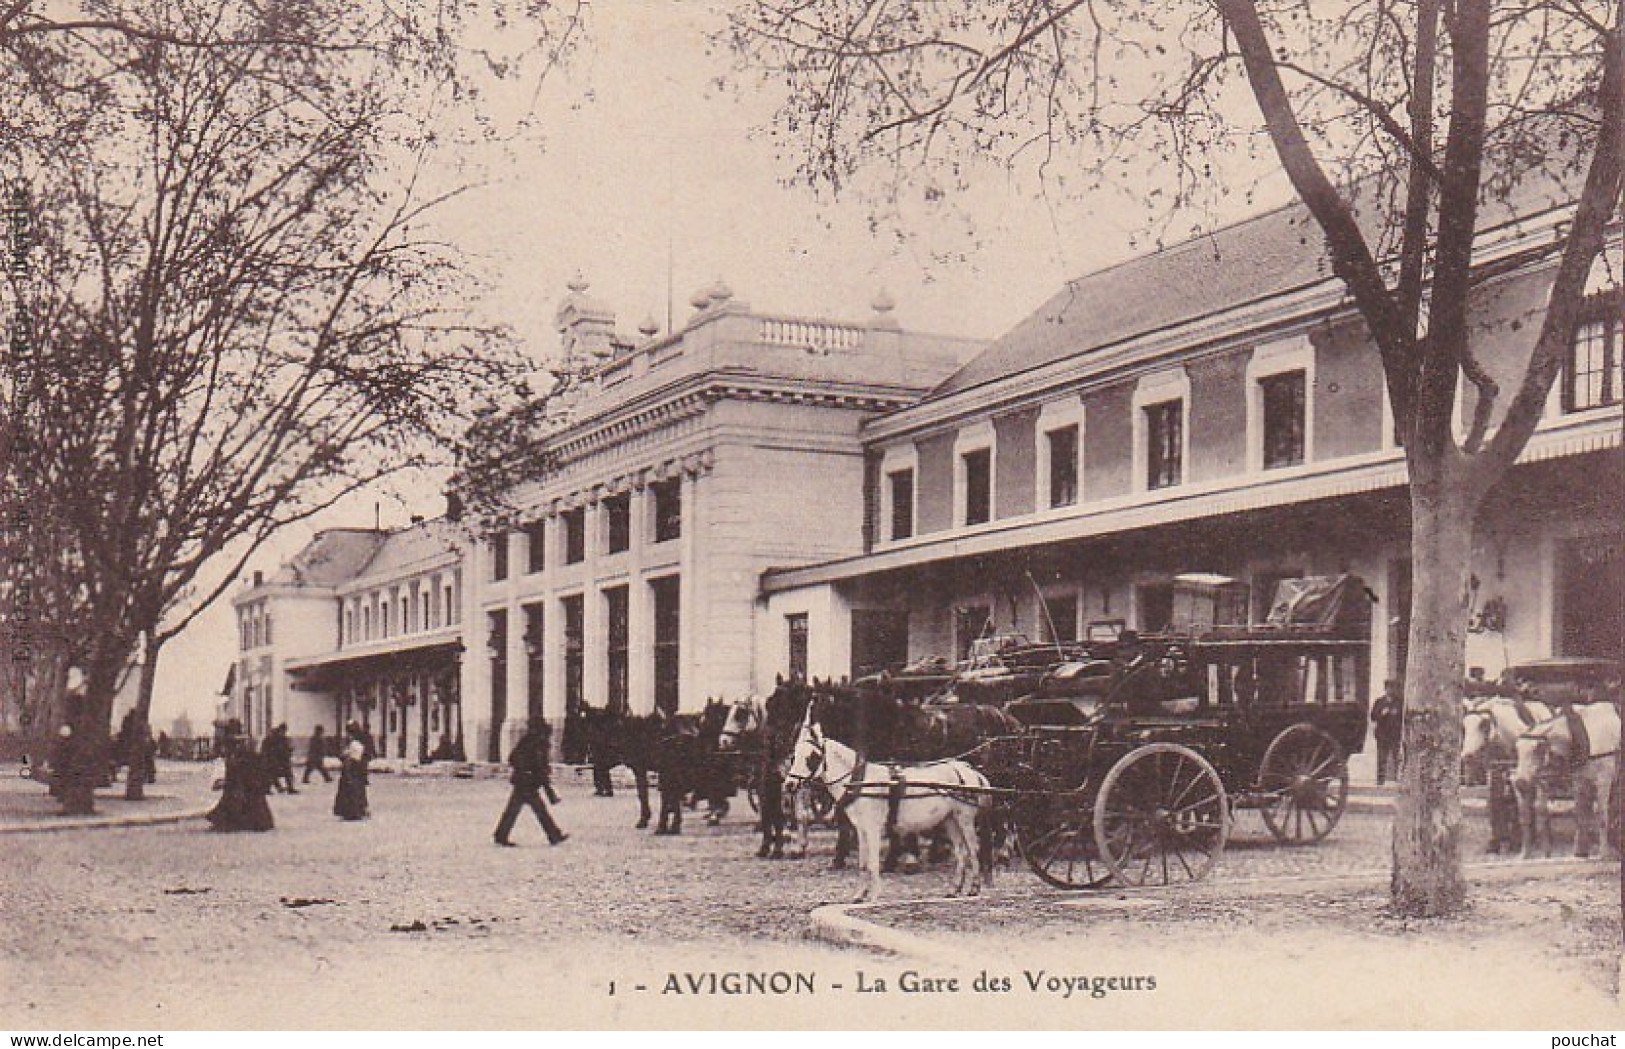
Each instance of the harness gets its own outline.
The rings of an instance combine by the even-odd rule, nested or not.
[[[844,810],[860,797],[864,797],[866,788],[876,788],[884,786],[886,790],[887,810],[884,830],[889,835],[895,833],[901,802],[907,798],[910,784],[906,778],[904,765],[893,763],[880,763],[888,775],[884,783],[867,781],[870,763],[866,756],[855,751],[855,760],[851,769],[845,775],[832,779],[822,777],[824,785],[832,794],[837,812]],[[808,775],[802,776],[785,776],[788,782],[801,783],[818,776],[820,769],[825,768],[825,742],[821,733],[815,729],[811,737],[815,746],[816,764],[809,763]],[[953,793],[945,785],[931,785],[931,795]]]
[[[1569,756],[1569,772],[1578,771],[1590,762],[1617,755],[1618,748],[1600,754],[1592,753],[1592,741],[1589,729],[1578,710],[1569,705],[1560,716],[1567,724],[1572,744]],[[1524,733],[1518,738],[1527,740],[1548,741],[1551,727],[1558,723],[1558,715],[1540,723]]]

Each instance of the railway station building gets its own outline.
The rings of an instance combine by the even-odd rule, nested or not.
[[[982,348],[981,341],[903,331],[888,295],[877,294],[866,321],[851,323],[755,312],[721,281],[695,295],[687,323],[663,336],[648,322],[631,338],[617,331],[614,312],[577,279],[557,309],[563,371],[573,379],[535,439],[551,467],[509,494],[517,526],[474,537],[443,518],[394,533],[326,532],[293,562],[236,594],[242,646],[231,709],[255,735],[286,719],[294,736],[356,718],[382,739],[384,756],[415,760],[449,747],[472,760],[500,760],[534,714],[558,723],[585,705],[640,713],[699,709],[708,697],[742,695],[753,689],[760,576],[774,566],[817,563],[863,553],[864,422],[915,403]]]
[[[576,378],[538,437],[553,466],[512,493],[516,525],[484,536],[442,519],[391,533],[337,529],[235,597],[242,638],[230,706],[255,735],[286,719],[296,735],[354,718],[368,724],[387,755],[411,761],[445,752],[498,761],[531,714],[559,722],[582,706],[696,711],[708,698],[767,692],[779,673],[841,678],[934,656],[961,659],[977,636],[1018,631],[1036,640],[1074,640],[1092,629],[1158,630],[1171,622],[1175,576],[1200,572],[1246,583],[1250,619],[1263,620],[1278,579],[1353,571],[1377,598],[1368,681],[1380,682],[1404,663],[1411,581],[1406,470],[1376,354],[1303,209],[1291,205],[1072,281],[992,344],[903,331],[885,294],[859,323],[758,313],[720,283],[694,296],[692,315],[674,331],[621,334],[611,309],[574,281],[556,313],[564,371]],[[1587,313],[1538,430],[1512,474],[1483,510],[1474,557],[1468,661],[1493,679],[1506,664],[1555,655],[1619,656],[1625,641],[1625,480],[1621,235],[1616,226],[1588,287]],[[1484,219],[1473,315],[1477,352],[1504,390],[1512,389],[1532,348],[1569,205],[1532,196]],[[1472,418],[1472,393],[1463,390],[1457,416]]]
[[[1170,622],[1176,574],[1219,574],[1249,584],[1252,621],[1264,619],[1278,579],[1354,571],[1376,596],[1370,681],[1380,682],[1404,665],[1411,583],[1407,476],[1375,347],[1331,268],[1304,208],[1290,206],[1074,281],[916,404],[865,425],[864,554],[766,572],[758,621],[759,685],[785,670],[838,677],[933,656],[963,658],[978,635],[1018,631],[1035,640],[1074,640],[1091,628],[1157,630]],[[1620,235],[1617,226],[1591,278],[1587,314],[1539,428],[1512,474],[1482,512],[1474,558],[1468,661],[1492,679],[1509,663],[1554,655],[1620,657],[1625,641],[1625,460],[1622,451]],[[1490,219],[1479,243],[1481,274],[1472,308],[1478,352],[1505,392],[1514,390],[1533,345],[1568,207],[1536,201]],[[1474,403],[1465,390],[1456,407],[1462,433]]]

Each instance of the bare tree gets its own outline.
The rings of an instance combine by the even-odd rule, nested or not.
[[[1380,355],[1409,470],[1415,581],[1407,673],[1406,769],[1394,826],[1392,904],[1403,914],[1447,914],[1463,901],[1457,760],[1474,516],[1531,437],[1582,315],[1589,273],[1619,212],[1625,146],[1625,4],[1618,0],[1359,0],[1331,5],[1295,0],[1121,3],[1110,0],[756,0],[734,16],[728,38],[749,74],[787,87],[776,124],[796,156],[800,179],[833,190],[855,180],[885,200],[921,182],[936,196],[956,189],[983,157],[1035,162],[1051,183],[1076,192],[1137,173],[1158,197],[1161,216],[1202,214],[1236,187],[1223,177],[1227,159],[1265,141],[1323,238],[1332,271],[1344,284]],[[1533,352],[1515,388],[1502,390],[1479,358],[1468,310],[1477,280],[1473,251],[1485,211],[1503,211],[1538,190],[1573,210],[1562,234],[1548,249],[1556,264]],[[1459,435],[1451,420],[1461,383],[1470,386],[1470,422]]]
[[[457,249],[428,233],[434,210],[459,191],[426,189],[431,154],[457,108],[477,97],[445,8],[382,7],[378,16],[337,1],[267,7],[189,0],[98,2],[93,26],[69,21],[42,27],[27,3],[0,14],[0,49],[18,55],[23,41],[44,41],[6,68],[16,154],[9,159],[31,193],[32,243],[10,275],[26,345],[14,344],[5,382],[10,430],[5,464],[8,530],[5,596],[48,618],[85,674],[85,698],[69,716],[82,739],[105,742],[119,677],[140,656],[139,721],[146,724],[160,651],[226,588],[268,535],[388,476],[435,460],[461,436],[475,406],[521,393],[527,365],[501,326],[477,321],[468,304],[479,289]],[[578,11],[539,3],[525,9],[545,43],[540,77],[559,59],[576,29]],[[64,802],[74,812],[93,807],[88,782]]]

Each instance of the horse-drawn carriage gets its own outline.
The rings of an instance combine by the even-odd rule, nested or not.
[[[1063,663],[1035,693],[1004,708],[1020,724],[1015,731],[984,739],[954,760],[915,766],[882,782],[871,772],[848,770],[847,797],[886,798],[892,824],[910,799],[956,798],[988,815],[1001,815],[1025,861],[1043,881],[1067,889],[1096,888],[1113,880],[1126,885],[1169,884],[1205,877],[1224,849],[1236,811],[1256,808],[1276,840],[1293,845],[1315,842],[1332,832],[1344,810],[1348,788],[1347,756],[1364,746],[1369,685],[1369,603],[1358,579],[1289,580],[1293,599],[1278,607],[1269,625],[1117,638],[1102,658]],[[829,745],[810,710],[799,747],[802,775],[830,777]],[[955,766],[969,764],[980,783]]]

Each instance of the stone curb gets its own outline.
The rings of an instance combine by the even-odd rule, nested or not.
[[[213,808],[213,804],[197,808],[173,812],[111,817],[97,817],[89,819],[74,819],[70,817],[55,817],[27,823],[0,824],[0,835],[85,830],[99,830],[129,827],[142,827],[178,823],[203,818]]]
[[[863,920],[854,913],[897,902],[893,899],[875,903],[827,904],[814,908],[809,914],[808,937],[838,946],[863,948],[885,954],[951,962],[959,956],[949,946],[892,928]],[[961,903],[978,897],[932,897],[907,901],[914,904]]]
[[[894,899],[875,903],[825,904],[809,912],[809,937],[839,946],[859,947],[883,953],[937,961],[963,960],[961,952],[953,951],[952,945],[865,920],[856,913],[905,901],[911,905],[976,903],[986,897],[930,897],[906,900]],[[1549,874],[1602,874],[1616,869],[1620,861],[1556,857],[1531,860],[1505,860],[1465,864],[1464,874],[1470,884],[1490,884],[1534,879]],[[1236,889],[1259,891],[1275,887],[1314,891],[1352,886],[1385,885],[1390,873],[1385,870],[1330,875],[1318,874],[1238,879],[1196,890],[1223,891],[1233,898]],[[1094,895],[1062,896],[1056,902],[1073,907],[1099,906],[1104,900],[1120,906],[1120,900],[1167,902],[1167,897],[1155,889],[1109,889],[1109,896]],[[1036,892],[1006,898],[1008,902],[1024,903],[1061,895]]]

